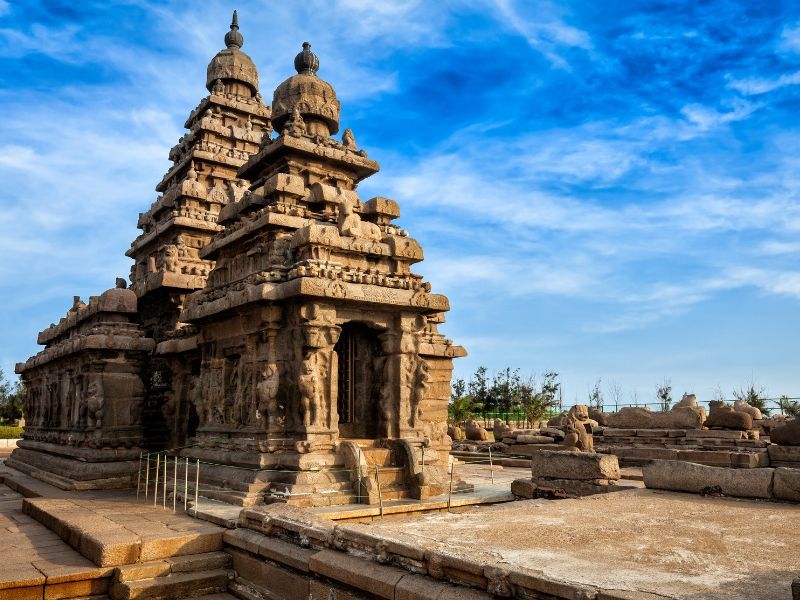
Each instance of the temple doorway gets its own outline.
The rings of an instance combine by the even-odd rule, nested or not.
[[[376,362],[382,352],[377,331],[357,322],[343,324],[339,339],[334,348],[338,358],[338,386],[337,407],[339,418],[339,435],[344,438],[359,439],[370,439],[375,437],[378,430],[380,378]]]

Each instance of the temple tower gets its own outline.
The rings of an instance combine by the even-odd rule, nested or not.
[[[173,164],[156,187],[160,194],[147,212],[139,214],[138,226],[142,231],[126,254],[135,260],[131,273],[132,289],[138,297],[141,322],[145,332],[159,342],[174,336],[186,294],[203,287],[214,263],[200,256],[200,251],[221,228],[217,221],[221,208],[230,202],[240,199],[248,185],[235,174],[249,157],[258,151],[262,138],[271,131],[270,110],[258,92],[258,72],[251,58],[240,50],[245,41],[239,31],[237,14],[234,10],[231,26],[224,40],[226,46],[208,64],[206,86],[210,92],[190,114],[184,126],[189,130],[170,151],[169,157]],[[147,446],[153,449],[176,445],[185,441],[184,422],[189,415],[183,414],[174,389],[180,394],[182,381],[173,382],[168,357],[156,357],[148,366],[145,376],[147,391],[144,416]]]
[[[297,73],[276,87],[271,120],[279,136],[264,139],[260,151],[248,160],[237,175],[251,182],[248,192],[222,209],[217,223],[224,228],[199,253],[200,258],[215,263],[204,288],[188,296],[179,320],[190,324],[201,359],[200,370],[189,385],[199,421],[196,442],[185,454],[221,465],[205,471],[205,489],[219,488],[217,497],[245,504],[263,501],[286,501],[302,504],[332,504],[374,500],[373,478],[364,476],[369,465],[382,465],[384,491],[397,497],[424,497],[444,491],[450,439],[446,436],[446,413],[453,358],[466,353],[437,332],[449,302],[410,268],[424,257],[420,245],[392,221],[401,215],[396,202],[379,196],[363,202],[356,191],[359,182],[380,170],[357,145],[352,131],[346,128],[340,142],[331,136],[339,131],[340,104],[331,85],[318,77],[319,60],[306,42],[294,62]],[[426,454],[424,475],[420,468],[421,455]]]

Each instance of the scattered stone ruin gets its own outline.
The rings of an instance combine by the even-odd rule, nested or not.
[[[187,132],[170,151],[171,167],[155,188],[160,194],[138,221],[140,233],[126,254],[134,260],[128,289],[123,281],[84,306],[78,299],[65,318],[39,334],[44,350],[16,368],[25,384],[28,427],[9,465],[67,488],[131,486],[141,452],[180,447],[182,456],[214,464],[199,473],[205,495],[244,505],[277,501],[306,505],[377,502],[371,472],[380,469],[384,498],[423,498],[443,492],[448,483],[449,442],[446,419],[453,359],[467,354],[438,331],[450,304],[411,268],[423,259],[421,246],[394,222],[401,215],[398,203],[383,197],[361,199],[357,184],[380,170],[347,128],[338,141],[340,105],[333,87],[317,76],[321,63],[306,42],[293,62],[297,73],[276,86],[271,109],[258,92],[259,76],[253,61],[241,49],[244,42],[235,13],[225,45],[208,66],[206,85],[209,93],[187,117]]]
[[[653,460],[678,461],[716,467],[748,468],[781,467],[800,468],[800,420],[782,415],[766,418],[756,408],[740,401],[731,406],[712,404],[709,416],[693,394],[688,394],[668,411],[654,411],[643,408],[624,408],[615,413],[607,413],[582,405],[573,406],[570,410],[532,428],[517,429],[496,419],[493,429],[494,440],[483,440],[477,436],[461,440],[459,428],[451,425],[454,456],[467,460],[486,458],[490,448],[496,463],[507,466],[529,466],[531,455],[543,451],[587,448],[615,455],[623,467],[642,466]]]

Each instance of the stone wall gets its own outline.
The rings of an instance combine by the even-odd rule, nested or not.
[[[23,471],[41,474],[60,487],[128,487],[137,467],[142,441],[142,418],[144,391],[141,375],[143,360],[155,346],[153,339],[146,338],[136,323],[137,299],[132,290],[111,289],[83,304],[78,298],[65,318],[39,334],[39,342],[46,345],[45,349],[16,368],[25,386],[24,408],[26,425],[19,447],[10,457],[8,464]]]

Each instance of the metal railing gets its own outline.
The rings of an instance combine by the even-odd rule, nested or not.
[[[169,507],[168,499],[171,498],[171,511],[176,514],[179,506],[178,500],[181,496],[184,512],[198,518],[199,501],[204,492],[213,492],[217,493],[227,488],[201,489],[200,465],[219,466],[258,472],[273,471],[287,472],[291,470],[285,469],[259,469],[220,464],[179,456],[177,452],[182,448],[148,453],[140,453],[136,489],[136,497],[148,504],[152,502],[153,507],[161,506],[166,511]],[[453,488],[456,466],[455,460],[448,460],[447,471],[450,482],[440,481],[434,470],[428,469],[428,473],[432,475],[435,483],[442,486],[447,485],[447,510],[451,509],[453,495],[464,492]],[[337,471],[348,471],[352,473],[354,481],[358,486],[354,495],[359,503],[370,496],[361,492],[364,486],[361,465],[334,469],[325,469],[326,472]],[[377,493],[379,516],[384,517],[385,502],[381,480],[381,471],[379,465],[374,465],[375,489]],[[489,448],[488,459],[470,460],[468,464],[485,464],[488,468],[492,486],[495,484],[493,455]],[[420,464],[423,476],[426,472],[425,453],[422,448]],[[309,496],[307,492],[291,494],[284,494],[284,497],[299,496]],[[193,503],[190,507],[189,499],[193,497]]]

